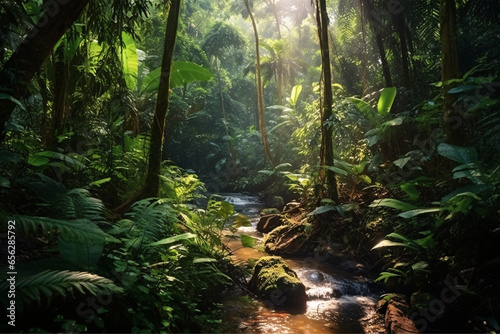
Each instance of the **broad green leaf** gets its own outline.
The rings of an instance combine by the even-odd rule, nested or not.
[[[478,161],[478,155],[476,149],[472,147],[464,147],[456,146],[444,143],[438,144],[438,153],[445,157],[461,164],[467,164],[474,163]]]
[[[320,206],[316,208],[311,212],[307,215],[317,215],[332,211],[337,211],[337,207],[336,206],[326,205],[324,206]]]
[[[422,248],[427,249],[431,248],[433,247],[435,243],[433,237],[433,235],[431,234],[424,238],[418,239],[414,241],[419,244]]]
[[[0,99],[5,99],[10,101],[14,103],[18,106],[23,110],[25,110],[24,106],[21,103],[21,102],[10,95],[4,93],[0,93]]]
[[[170,88],[181,87],[195,81],[210,81],[213,77],[212,73],[208,70],[201,66],[190,62],[175,61],[172,65],[170,80]]]
[[[397,91],[396,87],[388,87],[383,90],[379,99],[377,107],[377,110],[380,115],[385,116],[389,114],[395,98]]]
[[[196,237],[196,234],[190,233],[185,233],[183,234],[177,235],[163,239],[152,243],[148,245],[151,246],[156,246],[174,243],[179,241],[191,239]]]
[[[373,107],[368,103],[358,98],[352,97],[347,98],[347,100],[354,104],[363,114],[370,122],[374,127],[380,123],[375,117],[375,111]]]
[[[373,201],[370,205],[370,207],[375,207],[380,206],[392,208],[404,211],[417,209],[417,207],[411,204],[407,203],[394,199],[388,198],[384,198],[386,199],[381,199]]]
[[[336,174],[343,175],[348,175],[348,172],[342,169],[338,168],[334,166],[326,166],[326,168],[336,173]]]
[[[47,158],[42,156],[36,155],[38,154],[32,154],[34,155],[30,155],[28,159],[28,163],[33,166],[38,167],[45,165],[51,161]]]
[[[400,168],[403,168],[406,164],[407,163],[411,160],[411,157],[404,157],[406,158],[401,158],[394,161],[393,160],[393,164]]]
[[[170,81],[170,88],[180,87],[195,81],[207,81],[213,78],[212,73],[203,67],[193,63],[177,61],[172,63],[172,67]],[[145,93],[150,93],[158,90],[161,73],[161,68],[157,68],[146,75],[142,80],[142,84],[141,91]]]
[[[240,238],[241,238],[241,242],[243,247],[250,247],[250,248],[254,247],[256,240],[256,239],[250,236],[246,235],[241,235]]]
[[[373,247],[372,250],[375,249],[384,247],[401,246],[403,247],[408,246],[404,243],[400,242],[396,242],[389,240],[383,240]]]
[[[140,89],[143,93],[151,93],[158,90],[159,86],[159,80],[161,73],[161,68],[158,68],[149,72],[147,75],[142,78],[142,85]]]
[[[399,216],[403,218],[411,218],[421,214],[432,213],[438,212],[442,211],[442,209],[438,207],[436,208],[426,208],[416,209],[404,212],[398,215]]]
[[[291,95],[289,101],[289,102],[291,106],[295,106],[297,102],[302,89],[302,85],[297,85],[292,88],[292,90]]]
[[[407,196],[408,195],[410,200],[414,201],[418,200],[419,196],[419,193],[416,187],[413,183],[404,183],[400,185],[400,187],[401,189],[406,192]]]
[[[367,184],[371,184],[372,182],[371,178],[368,176],[364,174],[360,175],[358,175],[359,180],[360,179]]]
[[[137,50],[133,39],[131,35],[124,32],[122,34],[123,47],[122,45],[121,54],[122,59],[123,72],[127,86],[131,90],[135,88],[137,84],[139,62],[137,54]]]

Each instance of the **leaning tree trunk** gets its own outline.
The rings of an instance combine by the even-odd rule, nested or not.
[[[463,121],[458,110],[454,105],[456,101],[456,96],[447,92],[455,85],[447,83],[448,80],[459,78],[460,74],[456,41],[456,5],[455,0],[441,0],[440,15],[440,32],[441,46],[442,68],[442,75],[444,102],[443,106],[445,130],[447,137],[446,141],[450,144],[457,145],[463,144]]]
[[[90,0],[72,0],[66,1],[62,5],[55,1],[44,2],[45,12],[35,26],[5,64],[0,73],[0,92],[18,100],[23,97],[31,80],[60,39],[66,31],[82,13],[89,1]],[[5,135],[5,124],[10,118],[16,106],[14,102],[9,99],[0,99],[0,141],[2,141]]]
[[[257,101],[259,120],[259,126],[265,155],[269,162],[274,167],[275,163],[269,146],[266,129],[264,107],[263,88],[261,76],[260,56],[259,47],[259,40],[257,28],[255,20],[250,8],[248,0],[244,0],[247,10],[251,19],[254,32],[255,41],[256,45],[256,70],[257,92]]]
[[[320,155],[321,160],[320,173],[321,177],[324,181],[326,188],[326,192],[324,196],[338,203],[338,197],[337,184],[335,174],[332,170],[328,168],[334,165],[333,147],[333,128],[331,123],[333,114],[332,106],[333,102],[330,57],[329,53],[328,24],[328,17],[325,0],[316,0],[316,15],[321,52],[323,79],[323,101],[321,123],[321,131],[322,137]]]
[[[140,194],[140,198],[157,197],[159,193],[160,173],[162,158],[162,150],[165,125],[165,121],[169,105],[169,84],[171,72],[171,67],[177,31],[179,13],[181,0],[172,0],[171,2],[167,19],[166,30],[164,45],[164,51],[162,61],[160,83],[156,102],[155,111],[151,132],[151,140],[150,145],[148,170],[145,184]]]

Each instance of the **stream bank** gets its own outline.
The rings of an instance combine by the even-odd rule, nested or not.
[[[385,332],[384,319],[376,310],[379,294],[373,287],[372,281],[365,277],[322,261],[318,256],[300,256],[289,257],[283,256],[288,265],[293,269],[306,288],[307,300],[307,306],[305,311],[300,313],[293,313],[277,309],[271,300],[263,301],[248,295],[245,291],[235,290],[224,299],[223,332],[260,333],[362,333]],[[264,208],[264,204],[260,202],[257,196],[244,194],[222,194],[225,200],[232,204],[237,212],[248,217],[252,226],[238,228],[235,234],[240,235],[247,235],[257,239],[254,248],[242,247],[240,239],[225,238],[227,245],[232,251],[232,258],[238,264],[244,265],[267,255],[262,249],[263,235],[255,229],[259,220],[259,212]]]

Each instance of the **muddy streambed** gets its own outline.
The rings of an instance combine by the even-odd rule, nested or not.
[[[304,257],[284,258],[290,267],[294,270],[305,286],[308,297],[307,308],[304,313],[293,314],[275,309],[274,304],[270,301],[263,301],[246,296],[242,291],[235,291],[226,297],[224,303],[223,332],[240,333],[363,333],[385,332],[382,317],[374,310],[379,296],[371,292],[369,286],[369,280],[360,276],[356,276],[311,257]],[[235,234],[252,236],[262,243],[263,235],[256,230],[260,210],[264,209],[264,204],[259,201],[257,196],[242,194],[223,194],[224,199],[234,205],[235,211],[248,217],[252,223],[251,227],[240,227]],[[226,239],[225,241],[233,252],[232,257],[236,263],[241,263],[251,259],[257,259],[268,254],[254,248],[242,247],[240,239]]]

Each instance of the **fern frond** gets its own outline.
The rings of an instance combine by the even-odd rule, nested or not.
[[[40,228],[43,233],[49,233],[55,231],[59,231],[60,237],[66,240],[71,240],[83,244],[103,244],[106,240],[110,241],[115,239],[103,231],[94,223],[88,219],[64,220],[46,217],[18,215],[10,214],[8,218],[17,222],[26,233],[36,233]]]
[[[126,214],[127,219],[120,220],[114,230],[114,234],[126,231],[129,238],[126,242],[127,247],[140,248],[144,245],[157,241],[165,237],[167,230],[170,226],[171,222],[177,219],[177,212],[166,202],[162,200],[149,198],[134,203],[130,212]]]
[[[70,271],[66,270],[60,271],[50,270],[46,270],[37,274],[25,277],[18,276],[16,283],[16,290],[25,296],[29,299],[40,303],[43,295],[49,299],[54,295],[58,295],[63,297],[67,297],[68,293],[72,294],[77,291],[83,294],[88,294],[97,295],[103,293],[122,293],[123,289],[115,285],[110,279],[87,272]],[[0,291],[7,291],[9,282],[4,281],[0,286]]]

